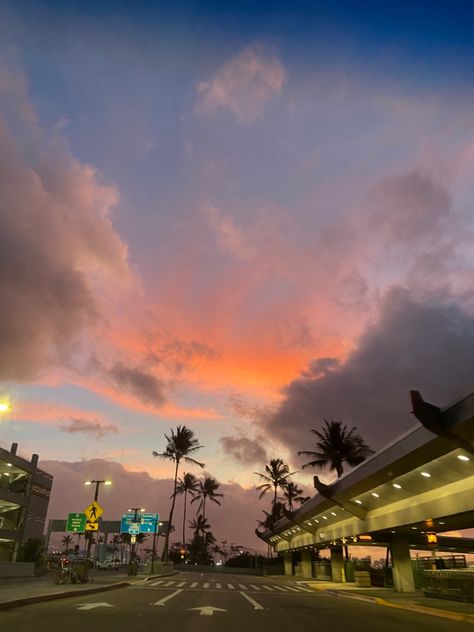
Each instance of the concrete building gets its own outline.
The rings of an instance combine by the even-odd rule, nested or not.
[[[10,450],[0,447],[0,562],[7,561],[16,561],[20,544],[30,538],[42,538],[53,480],[53,476],[38,468],[38,455],[34,453],[29,461],[17,454],[17,443],[12,443]]]

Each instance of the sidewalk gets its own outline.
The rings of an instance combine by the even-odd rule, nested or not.
[[[295,580],[299,584],[303,584],[313,589],[324,592],[332,596],[359,600],[382,606],[402,609],[447,619],[474,623],[474,603],[468,603],[459,601],[428,597],[420,591],[405,593],[399,593],[390,588],[359,588],[353,583],[340,583],[307,579]]]
[[[53,582],[54,573],[50,572],[41,577],[0,579],[0,610],[6,609],[38,602],[64,598],[78,594],[90,594],[124,587],[158,577],[173,575],[177,572],[171,567],[158,567],[153,575],[140,573],[136,576],[130,576],[123,571],[103,571],[95,570],[86,584],[66,584],[58,585]]]

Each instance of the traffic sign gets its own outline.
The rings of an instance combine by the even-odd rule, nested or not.
[[[136,522],[138,523],[131,523],[129,526],[129,534],[133,535],[137,535],[140,534],[140,523]]]
[[[68,532],[84,532],[86,524],[86,515],[83,513],[69,513],[67,521],[66,530]]]
[[[159,514],[153,513],[137,514],[137,520],[135,523],[135,515],[132,513],[122,515],[120,533],[144,533],[151,534],[155,533],[159,520]],[[138,525],[139,529],[138,532],[134,526],[132,532],[130,529],[132,525]]]
[[[87,532],[88,531],[98,531],[99,529],[99,523],[97,522],[90,522],[88,521],[85,526]]]
[[[93,501],[84,511],[85,515],[86,515],[89,522],[93,523],[97,521],[99,517],[103,514],[103,509],[97,501]]]

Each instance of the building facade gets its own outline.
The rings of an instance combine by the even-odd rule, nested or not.
[[[53,477],[38,467],[38,454],[33,454],[30,461],[17,454],[18,445],[14,442],[9,450],[0,447],[0,561],[16,561],[19,553],[20,544],[30,538],[43,538],[45,522],[53,481]]]

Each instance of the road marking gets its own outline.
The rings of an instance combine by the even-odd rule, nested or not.
[[[234,586],[231,584],[227,584],[228,588],[230,589],[234,589]]]
[[[217,589],[221,589],[222,588],[221,583],[216,583],[216,587]]]
[[[198,582],[193,582],[190,587],[192,588],[196,588],[194,587],[198,586]]]
[[[253,605],[255,610],[264,610],[264,607],[262,606],[256,601],[251,597],[244,592],[240,592],[241,595]]]
[[[175,580],[171,580],[173,581],[169,581],[164,584],[166,586],[170,586],[174,584],[175,582]]]
[[[227,610],[211,606],[200,606],[202,607],[198,607],[189,609],[189,611],[199,611],[201,616],[203,615],[206,616],[213,616],[214,612],[227,612]]]
[[[164,605],[167,601],[184,591],[181,589],[179,589],[167,596],[152,604],[150,605],[160,606]]]
[[[183,586],[187,583],[184,581],[183,581],[177,584],[177,586],[178,588]]]
[[[273,588],[266,585],[261,586],[267,590],[271,591],[275,590]]]
[[[242,590],[247,590],[247,587],[245,585],[241,584],[239,584],[238,587]]]
[[[285,592],[286,592],[286,589],[282,587],[278,586],[275,586],[275,589],[278,590]]]
[[[106,602],[97,602],[95,603],[91,603],[83,604],[77,607],[77,609],[82,610],[91,610],[100,607],[115,607],[110,604]]]
[[[155,582],[154,582],[148,585],[152,586],[156,586],[163,583],[165,581],[163,580],[159,580]]]
[[[298,590],[301,591],[313,593],[314,591],[311,590],[306,588],[300,587],[298,587]]]
[[[255,585],[250,585],[252,589],[253,588],[255,590],[259,591],[261,590],[260,587],[259,587]]]
[[[203,588],[209,588],[210,584],[207,582],[206,581],[203,585]]]
[[[300,591],[296,588],[288,586],[286,586],[286,589],[291,591],[298,592]]]

